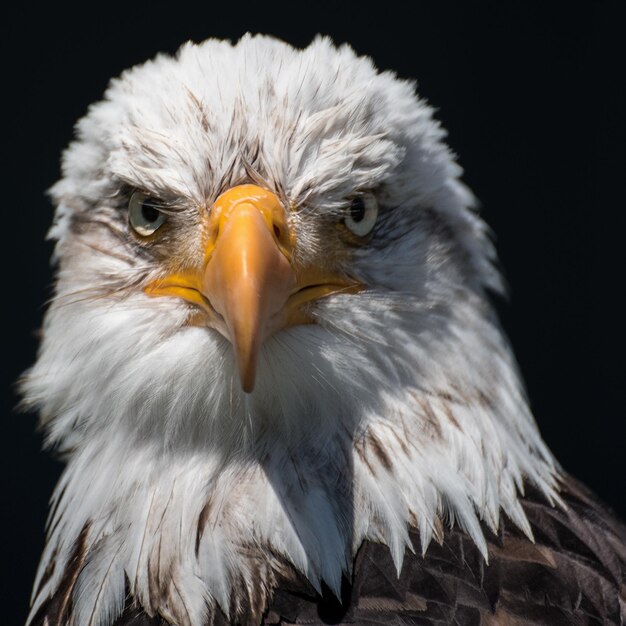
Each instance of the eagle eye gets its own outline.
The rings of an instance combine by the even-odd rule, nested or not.
[[[152,235],[166,220],[165,214],[158,208],[160,204],[158,200],[140,191],[135,191],[130,198],[128,209],[129,222],[134,231],[140,235],[146,237]]]
[[[362,237],[368,236],[373,229],[378,216],[378,204],[374,194],[366,194],[354,198],[351,203],[347,214],[344,220],[346,227],[355,235]]]

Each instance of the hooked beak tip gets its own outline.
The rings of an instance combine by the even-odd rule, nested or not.
[[[236,363],[238,371],[241,388],[245,393],[250,394],[254,390],[256,379],[256,370],[258,358],[259,346],[255,335],[250,334],[249,337],[253,339],[252,344],[245,341],[234,341],[236,358]]]
[[[242,391],[247,394],[251,394],[254,389],[255,383],[255,375],[250,375],[242,376],[240,371],[240,379]]]

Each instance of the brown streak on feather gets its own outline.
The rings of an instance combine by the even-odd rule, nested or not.
[[[66,626],[70,617],[70,607],[72,595],[79,575],[85,563],[88,552],[87,539],[89,532],[90,524],[86,523],[74,543],[72,555],[68,561],[63,576],[55,593],[42,607],[36,616],[32,620],[31,624],[46,623],[52,626]]]
[[[437,514],[433,521],[433,536],[435,540],[439,545],[443,545],[445,534],[444,527],[443,523],[439,514]]]
[[[393,428],[389,430],[397,441],[403,453],[408,457],[410,453],[410,451],[405,439],[402,438],[396,430],[397,429]],[[406,428],[404,424],[402,424],[404,430],[406,436]]]
[[[171,579],[171,586],[176,593],[179,601],[175,605],[180,609],[181,607],[185,614],[182,616],[184,619],[181,626],[192,626],[192,620],[182,594],[176,582],[176,577],[172,575]],[[177,610],[179,620],[181,616],[179,611],[181,610]],[[174,622],[173,618],[171,621]]]
[[[434,395],[438,397],[440,399],[445,403],[451,403],[455,402],[455,400],[453,396],[447,391],[441,390],[437,390],[439,391],[435,391]]]
[[[486,408],[493,410],[495,407],[493,399],[486,393],[480,388],[477,392],[477,397],[480,404]]]
[[[151,555],[148,556],[146,565],[148,573],[148,592],[147,605],[143,608],[146,608],[149,613],[152,614],[153,608],[153,604],[152,599],[156,598],[158,589],[158,581],[155,572],[155,568],[153,567]]]
[[[208,500],[205,504],[200,512],[198,519],[196,535],[195,546],[195,554],[197,558],[199,554],[199,549],[204,530],[208,521],[212,506],[211,500]]]
[[[513,537],[507,537],[502,547],[491,544],[489,546],[489,555],[504,559],[528,562],[539,563],[551,568],[556,568],[557,564],[551,550],[545,546],[535,544],[529,540],[520,539]]]
[[[265,609],[267,602],[266,594],[262,591],[262,582],[265,578],[257,560],[256,559],[251,561],[251,568],[250,573],[251,587],[249,590],[249,603],[252,616],[255,621],[259,621],[258,620]]]
[[[86,524],[76,540],[74,550],[68,564],[67,568],[60,586],[62,590],[65,586],[66,592],[62,594],[61,601],[59,605],[58,616],[59,620],[68,611],[72,593],[78,577],[85,563],[88,553],[87,538],[91,524]]]
[[[43,589],[45,585],[51,578],[56,568],[55,560],[58,554],[58,550],[56,548],[52,554],[49,561],[47,566],[35,591],[34,592],[35,597],[39,595]]]
[[[108,220],[103,216],[96,214],[97,216],[85,213],[74,213],[69,224],[71,231],[76,234],[81,235],[89,233],[91,226],[103,227],[117,240],[126,240],[126,231],[122,230],[112,219]]]
[[[392,464],[390,458],[379,440],[370,433],[367,438],[369,444],[370,444],[373,451],[375,455],[386,470],[389,471],[392,469]]]
[[[481,611],[480,626],[528,626],[528,622],[525,620],[514,616],[499,607],[493,614],[488,613],[484,611]]]
[[[209,131],[211,128],[205,106],[202,102],[189,88],[185,88],[187,94],[192,102],[199,112],[201,125],[202,128],[205,133]]]
[[[386,611],[390,612],[425,611],[427,608],[427,603],[425,599],[415,594],[407,594],[404,598],[399,599],[388,597],[378,597],[374,596],[366,598],[359,603],[359,609],[366,611]]]
[[[442,402],[442,408],[445,415],[452,424],[454,426],[459,430],[462,431],[461,427],[458,421],[454,415],[450,406],[448,402]]]
[[[372,465],[368,457],[365,444],[363,440],[360,440],[355,443],[354,448],[355,451],[359,457],[369,470],[371,474],[375,475],[375,469]]]
[[[423,417],[431,428],[435,436],[440,439],[442,436],[442,430],[437,416],[429,403],[415,393],[411,392],[410,394],[421,408],[422,412],[419,417]]]

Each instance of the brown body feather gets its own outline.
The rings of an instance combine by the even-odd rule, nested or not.
[[[499,625],[626,624],[626,527],[585,488],[573,479],[565,478],[561,493],[567,509],[551,506],[541,495],[528,488],[522,503],[535,537],[533,544],[512,524],[503,518],[498,536],[485,530],[488,540],[489,564],[485,563],[474,543],[460,529],[447,530],[441,544],[432,543],[423,557],[419,555],[419,536],[412,532],[415,554],[407,554],[400,577],[396,573],[388,548],[379,544],[365,543],[356,556],[352,580],[344,581],[341,603],[328,592],[320,596],[302,579],[285,580],[278,586],[262,620],[263,625],[302,624],[316,625],[342,623],[368,625],[410,624],[437,625],[449,624],[494,626]],[[72,623],[67,585],[58,591],[64,597],[51,599],[32,623],[43,626],[64,626]],[[127,608],[114,626],[169,626],[162,618],[149,616],[136,607],[130,597]],[[222,613],[211,619],[213,626],[223,626],[229,623]],[[257,619],[243,617],[238,623],[258,623]]]
[[[353,580],[342,615],[338,606],[334,616],[321,614],[319,600],[288,590],[278,590],[265,624],[304,624],[347,623],[368,625],[381,624],[450,624],[517,625],[622,624],[626,623],[626,529],[591,493],[569,477],[563,484],[562,495],[568,510],[550,506],[540,495],[529,490],[522,503],[535,535],[534,544],[504,519],[498,536],[488,533],[489,565],[485,564],[477,548],[464,533],[457,529],[446,532],[442,545],[431,544],[425,556],[407,555],[400,577],[396,577],[395,571],[388,549],[378,544],[365,544],[357,554]],[[415,550],[419,554],[419,540],[415,533],[412,537]]]

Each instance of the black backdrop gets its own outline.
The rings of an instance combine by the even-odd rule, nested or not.
[[[266,4],[208,3],[192,7],[174,1],[161,8],[128,3],[124,8],[98,3],[82,3],[84,12],[55,8],[43,13],[31,6],[2,16],[2,85],[4,162],[2,168],[2,240],[5,251],[3,347],[7,358],[8,382],[2,426],[3,557],[2,624],[21,624],[41,546],[48,499],[62,467],[40,451],[34,416],[15,413],[14,379],[34,360],[38,327],[51,280],[48,260],[52,247],[43,241],[53,211],[43,192],[58,178],[58,154],[71,138],[73,124],[102,93],[110,77],[160,51],[173,52],[185,39],[237,38],[246,31],[270,33],[302,47],[318,32],[329,34],[338,42],[350,42],[359,53],[371,55],[379,66],[419,80],[419,92],[435,106],[465,169],[465,179],[483,203],[483,215],[496,233],[499,252],[512,293],[511,301],[501,306],[503,322],[515,348],[542,433],[564,467],[585,481],[626,518],[623,383],[624,201],[624,58],[619,42],[623,35],[617,14],[618,2],[546,4],[487,2],[418,2],[409,16],[406,8],[381,0],[375,11],[353,3],[326,7],[314,2],[274,7]]]

